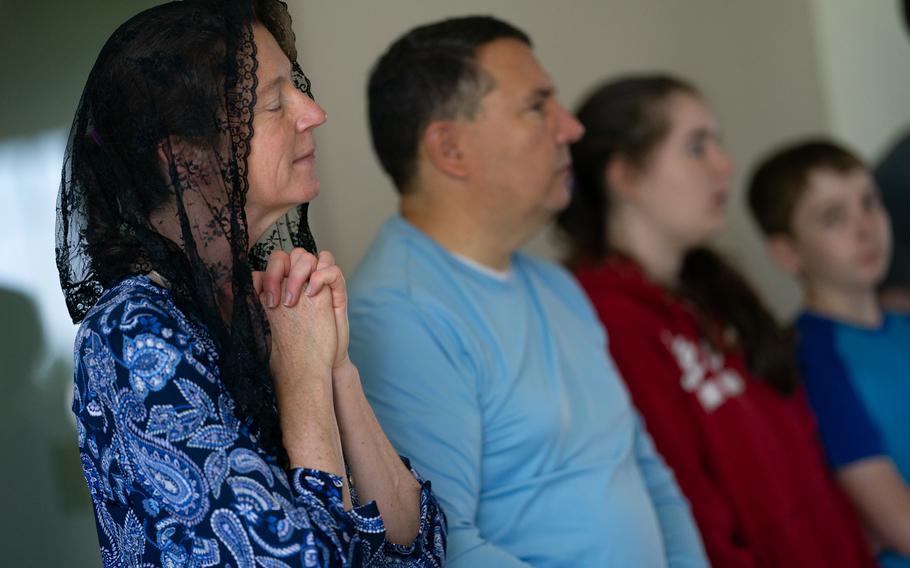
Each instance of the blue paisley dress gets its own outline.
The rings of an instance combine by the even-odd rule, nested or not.
[[[313,469],[282,469],[260,445],[251,426],[235,418],[232,400],[220,381],[215,347],[204,328],[178,310],[168,292],[143,276],[133,276],[108,289],[83,322],[76,337],[74,403],[81,460],[93,505],[104,566],[223,566],[276,568],[280,567],[373,566],[440,566],[444,564],[445,519],[426,482],[422,482],[419,536],[409,547],[386,542],[383,522],[374,501],[361,506],[352,487],[353,510],[343,510],[340,477]]]

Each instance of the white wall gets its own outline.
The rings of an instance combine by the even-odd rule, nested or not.
[[[877,157],[889,140],[910,123],[910,45],[898,22],[897,0],[591,0],[515,0],[443,2],[439,0],[290,0],[303,65],[315,82],[316,93],[331,115],[328,123],[318,134],[323,194],[313,207],[314,228],[322,246],[334,250],[348,273],[357,265],[380,223],[395,210],[396,197],[372,155],[366,126],[364,92],[368,67],[396,36],[415,25],[455,14],[493,13],[526,29],[535,40],[538,55],[559,85],[563,101],[572,107],[599,79],[628,70],[669,70],[693,79],[711,99],[721,120],[729,148],[740,165],[737,188],[755,159],[779,142],[809,133],[831,132],[851,142],[867,157]],[[53,353],[62,359],[36,369],[32,378],[7,365],[0,377],[8,392],[0,444],[6,455],[22,455],[32,470],[15,463],[0,471],[0,503],[31,503],[0,526],[0,545],[8,565],[98,565],[98,554],[91,511],[65,410],[65,393],[71,392],[69,354]],[[125,17],[160,0],[99,0],[24,2],[0,0],[0,74],[5,81],[0,92],[0,140],[27,139],[42,131],[68,127],[86,76],[104,40]],[[797,304],[796,287],[771,268],[739,200],[735,200],[730,227],[719,244],[746,270],[782,315]],[[5,205],[28,216],[31,227],[46,237],[47,225],[9,195],[24,188],[19,182],[0,189]],[[4,304],[6,339],[40,326],[22,320]],[[38,294],[40,313],[55,309],[65,319],[62,300],[51,301]],[[554,257],[555,249],[542,239],[532,244],[535,250]],[[15,224],[6,223],[0,236],[12,234]],[[53,204],[46,202],[39,215],[49,215]],[[59,164],[50,173],[59,176]]]
[[[910,39],[903,23],[899,0],[810,0],[816,31],[815,37],[825,98],[826,120],[833,134],[848,141],[868,159],[878,159],[897,136],[910,126]]]
[[[323,193],[310,210],[320,246],[334,250],[343,268],[350,272],[359,262],[380,223],[396,210],[396,194],[376,163],[370,147],[364,97],[367,72],[376,58],[395,38],[413,26],[447,16],[472,13],[491,13],[519,25],[533,37],[537,54],[558,85],[563,102],[572,107],[601,79],[623,72],[665,70],[690,78],[705,91],[720,117],[728,147],[740,166],[735,185],[739,188],[751,162],[778,141],[804,133],[826,131],[828,121],[811,10],[807,0],[770,0],[762,2],[730,2],[726,0],[689,0],[680,3],[661,0],[579,0],[569,3],[502,0],[495,3],[467,0],[455,4],[412,0],[386,0],[375,6],[349,0],[324,2],[303,0],[291,4],[302,64],[313,80],[316,97],[326,108],[330,119],[317,135]],[[719,244],[744,266],[781,314],[792,308],[797,298],[795,286],[772,270],[739,199],[735,200],[729,229]],[[556,249],[545,235],[529,245],[536,252],[556,258]]]

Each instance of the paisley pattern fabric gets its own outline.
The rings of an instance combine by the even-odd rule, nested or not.
[[[426,482],[422,482],[420,533],[409,547],[386,542],[383,522],[374,501],[361,506],[352,487],[353,510],[343,510],[340,477],[312,469],[283,470],[260,445],[254,424],[236,419],[233,402],[219,379],[216,349],[202,326],[177,309],[167,291],[141,276],[127,278],[106,292],[86,317],[76,337],[74,403],[81,460],[94,508],[104,566],[224,566],[277,568],[291,566],[440,566],[444,564],[445,520]]]

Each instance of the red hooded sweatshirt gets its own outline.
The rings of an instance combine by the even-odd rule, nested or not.
[[[863,567],[876,565],[856,515],[826,469],[815,423],[802,390],[789,397],[782,396],[747,371],[742,355],[734,351],[719,352],[703,340],[692,307],[646,278],[636,264],[616,255],[603,264],[581,268],[575,274],[592,301],[608,333],[610,352],[652,437],[689,500],[712,564],[719,568],[734,567]]]

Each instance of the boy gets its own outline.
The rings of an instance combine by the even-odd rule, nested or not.
[[[875,291],[887,271],[891,250],[891,228],[870,171],[855,154],[829,141],[810,141],[784,148],[762,162],[750,179],[749,206],[767,240],[768,251],[776,264],[800,281],[805,295],[805,309],[795,321],[799,339],[797,352],[809,398],[818,418],[821,436],[837,479],[864,517],[884,551],[879,558],[884,567],[910,566],[910,491],[905,480],[910,478],[910,442],[905,435],[910,423],[910,321],[908,315],[882,311]]]

